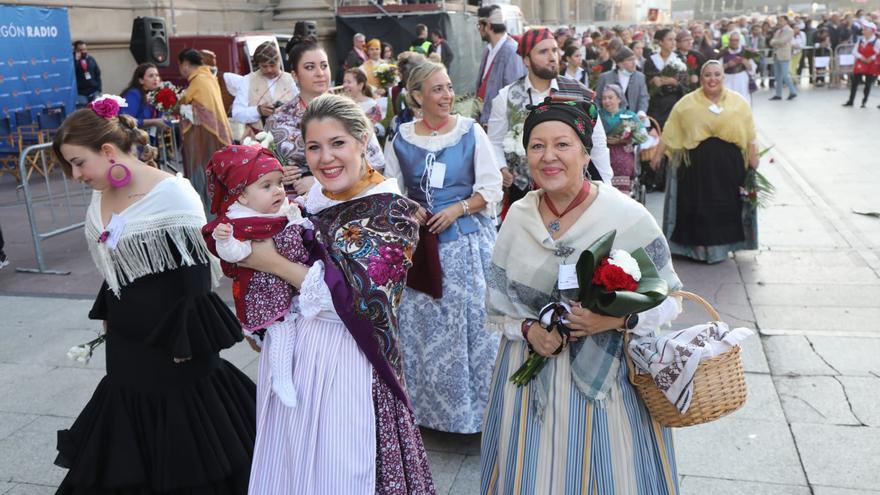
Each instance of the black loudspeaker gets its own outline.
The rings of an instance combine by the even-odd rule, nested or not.
[[[167,34],[164,20],[160,18],[148,17],[136,17],[133,22],[130,43],[130,51],[138,64],[149,62],[159,67],[168,67],[170,63]]]

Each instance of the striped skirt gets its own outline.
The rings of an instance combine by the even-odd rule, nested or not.
[[[527,358],[527,347],[524,342],[503,338],[495,368],[487,411],[484,420],[481,453],[481,494],[571,495],[576,494],[639,495],[678,495],[678,480],[671,431],[653,422],[637,393],[628,381],[626,366],[620,366],[619,379],[603,402],[591,402],[577,390],[571,379],[568,350],[546,364],[552,373],[552,384],[543,420],[537,419],[529,401],[529,386],[519,388],[509,382],[509,378]]]
[[[318,318],[297,325],[294,348],[293,382],[297,403],[295,408],[286,407],[272,390],[269,357],[274,342],[270,330],[259,360],[257,404],[257,434],[248,494],[271,495],[299,493],[321,495],[376,493],[376,423],[372,393],[372,367],[340,320]]]

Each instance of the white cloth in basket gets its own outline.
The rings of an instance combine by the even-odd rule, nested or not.
[[[754,333],[747,328],[731,328],[724,322],[711,322],[680,330],[658,337],[649,336],[631,340],[629,347],[629,352],[639,373],[650,373],[656,385],[682,415],[688,410],[692,397],[694,375],[700,362],[722,354]]]

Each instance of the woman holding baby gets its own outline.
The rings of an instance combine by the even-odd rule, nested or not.
[[[403,382],[399,347],[397,310],[418,236],[417,204],[403,197],[394,178],[387,180],[365,159],[373,128],[358,104],[345,97],[324,94],[313,99],[306,107],[301,122],[306,162],[316,181],[302,204],[312,224],[301,231],[303,245],[308,253],[304,262],[280,252],[273,239],[250,243],[250,253],[238,266],[276,276],[296,288],[299,293],[292,339],[292,392],[296,401],[283,402],[272,383],[271,354],[283,336],[268,329],[260,358],[257,401],[257,433],[249,494],[305,493],[316,494],[435,493],[426,455]],[[281,186],[273,178],[268,187],[277,189]]]

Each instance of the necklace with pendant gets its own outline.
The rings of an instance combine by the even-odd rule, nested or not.
[[[425,127],[431,131],[431,136],[437,136],[440,130],[446,126],[449,120],[449,116],[446,116],[439,126],[433,127],[428,123],[427,119],[423,118],[422,122]]]
[[[552,214],[556,217],[548,226],[551,235],[556,233],[560,228],[560,224],[561,218],[584,202],[588,196],[590,191],[590,182],[585,180],[581,189],[581,190],[573,200],[569,204],[562,213],[559,213],[549,196],[545,193],[543,197],[548,208]]]

